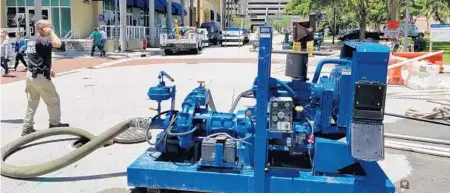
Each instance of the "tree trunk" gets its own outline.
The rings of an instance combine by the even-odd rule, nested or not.
[[[357,4],[359,25],[359,40],[362,41],[365,39],[365,35],[367,22],[366,20],[367,16],[367,10],[368,0],[358,0]]]
[[[401,0],[388,0],[388,19],[391,20],[398,20],[398,8],[400,1]]]

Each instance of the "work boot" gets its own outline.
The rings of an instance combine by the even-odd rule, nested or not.
[[[28,127],[30,128],[23,129],[21,136],[26,136],[24,135],[30,134],[34,132],[36,132],[36,130],[32,127]]]
[[[49,124],[49,128],[62,127],[69,127],[69,124],[65,123],[60,123],[56,125]]]

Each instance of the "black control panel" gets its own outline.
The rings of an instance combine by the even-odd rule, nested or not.
[[[377,120],[382,121],[384,117],[384,112],[386,92],[386,84],[376,82],[360,81],[355,83],[355,88],[353,110],[353,119],[372,120]]]

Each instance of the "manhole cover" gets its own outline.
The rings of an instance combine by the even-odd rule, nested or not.
[[[130,128],[114,138],[114,142],[126,144],[139,143],[146,141],[146,129],[141,128],[137,127],[130,127]]]

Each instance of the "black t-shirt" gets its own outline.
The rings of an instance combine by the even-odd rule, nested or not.
[[[35,65],[42,69],[42,68],[46,66],[50,69],[51,69],[52,55],[52,48],[51,39],[48,37],[36,36],[32,36],[27,43],[27,51],[26,51],[28,58],[29,63],[31,67]]]

